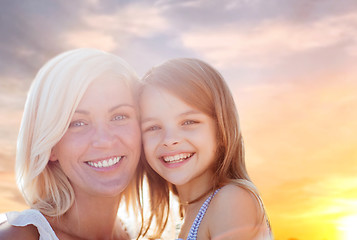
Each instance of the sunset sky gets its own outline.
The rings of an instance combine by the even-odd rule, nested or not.
[[[0,2],[0,177],[12,177],[17,133],[28,88],[37,71],[47,60],[63,51],[81,47],[94,47],[117,54],[129,62],[141,76],[151,67],[173,57],[195,57],[208,62],[222,73],[229,85],[236,100],[246,146],[246,158],[249,174],[260,191],[268,213],[276,240],[350,240],[357,238],[357,0],[155,0],[140,1],[104,0],[57,1],[34,0],[28,1],[6,0]],[[0,211],[13,210],[14,205],[6,207],[14,197],[4,181],[0,185]]]

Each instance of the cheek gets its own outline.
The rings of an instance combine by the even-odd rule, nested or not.
[[[143,144],[144,152],[146,156],[146,157],[150,157],[148,156],[152,154],[151,153],[153,150],[152,143],[152,139],[150,140],[151,139],[146,136],[143,136]]]
[[[152,165],[155,161],[154,160],[156,159],[155,150],[157,146],[157,141],[155,137],[155,136],[146,135],[146,137],[144,134],[143,139],[143,145],[145,157],[147,162],[152,166]]]
[[[213,124],[207,126],[203,129],[202,130],[201,134],[197,134],[195,137],[195,141],[199,142],[200,146],[203,146],[206,150],[208,152],[206,153],[211,155],[216,153],[218,144],[216,131]]]
[[[159,135],[157,134],[152,134],[148,133],[143,135],[143,145],[145,152],[145,153],[149,153],[154,151],[157,147],[159,143]]]
[[[117,136],[125,142],[127,146],[128,146],[133,149],[140,151],[141,143],[141,132],[138,124],[136,123],[132,123],[115,129],[115,135]]]
[[[217,154],[218,144],[217,137],[215,132],[212,132],[208,137],[207,135],[207,139],[206,143],[208,148],[210,148],[207,150],[210,150],[210,155],[211,155],[213,159],[217,158]]]
[[[52,152],[57,159],[53,159],[53,160],[57,160],[61,159],[62,160],[66,160],[68,157],[73,156],[80,152],[80,149],[87,145],[88,141],[89,138],[83,135],[73,134],[69,133],[66,133],[62,138],[53,148]]]
[[[155,170],[156,171],[158,170],[157,165],[158,161],[156,159],[154,152],[144,148],[145,160],[149,166]]]

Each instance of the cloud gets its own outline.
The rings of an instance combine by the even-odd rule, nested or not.
[[[286,239],[289,233],[304,239],[310,239],[314,236],[332,236],[332,232],[321,233],[322,226],[331,226],[332,230],[336,225],[336,220],[349,214],[356,214],[357,184],[356,180],[357,164],[357,139],[354,133],[357,128],[357,99],[356,93],[357,89],[357,72],[354,67],[340,68],[335,66],[319,74],[306,73],[303,80],[300,75],[291,75],[287,78],[280,77],[274,81],[265,81],[246,84],[239,83],[232,86],[232,91],[238,104],[238,109],[246,147],[246,161],[248,172],[261,193],[276,232],[276,238]],[[305,229],[301,233],[298,229]]]
[[[345,14],[347,15],[331,16],[316,20],[308,24],[299,24],[299,22],[291,22],[278,19],[273,19],[260,22],[255,25],[249,24],[229,23],[219,27],[198,27],[182,33],[181,40],[184,46],[194,50],[216,65],[221,66],[243,65],[257,68],[277,64],[285,58],[292,55],[310,51],[317,49],[327,49],[339,45],[342,52],[346,47],[356,49],[357,43],[357,32],[354,30],[357,23],[357,13]],[[351,53],[346,51],[346,55]]]
[[[239,112],[246,149],[246,163],[248,172],[255,183],[261,191],[262,196],[278,225],[289,219],[316,219],[325,217],[331,220],[352,210],[357,197],[356,193],[357,151],[357,139],[354,133],[357,128],[357,112],[352,109],[357,109],[357,89],[356,74],[349,70],[349,74],[337,71],[334,76],[327,73],[318,77],[321,81],[314,82],[314,75],[309,80],[297,83],[282,81],[271,84],[258,84],[242,87],[236,91],[232,89],[239,104]]]
[[[142,39],[154,38],[167,30],[169,26],[167,20],[161,15],[161,9],[143,3],[106,1],[102,2],[95,0],[77,1],[73,3],[57,1],[49,3],[40,0],[33,3],[24,3],[20,4],[15,1],[1,4],[0,12],[2,17],[0,24],[1,59],[0,64],[1,75],[8,77],[18,76],[27,79],[34,77],[35,73],[47,60],[63,51],[79,47],[92,47],[115,52],[124,48],[134,48],[132,42]]]
[[[85,0],[83,1],[88,3],[88,5],[93,6],[98,6],[100,4],[100,0]]]
[[[90,47],[99,48],[103,50],[110,51],[127,46],[133,39],[142,38],[148,38],[165,31],[168,27],[168,25],[164,18],[160,15],[160,11],[156,8],[141,4],[130,4],[122,7],[118,7],[114,12],[107,12],[109,13],[87,11],[81,14],[81,18],[86,30],[83,30],[83,27],[66,32],[64,35],[65,42],[67,46],[72,48],[81,47]]]
[[[181,0],[177,1],[173,0],[166,1],[168,0],[157,0],[154,5],[161,8],[170,9],[195,9],[197,10],[198,8],[208,10],[216,10],[221,11],[219,10],[228,11],[233,10],[239,7],[243,7],[248,4],[253,4],[261,1],[257,0],[242,0],[238,1],[234,0],[222,0],[218,2],[214,0]]]
[[[286,181],[277,186],[266,193],[263,198],[269,206],[268,211],[272,224],[273,230],[276,234],[275,237],[281,239],[285,239],[287,234],[301,237],[301,239],[315,239],[332,237],[334,240],[333,234],[335,234],[334,230],[339,221],[347,216],[354,216],[357,214],[356,207],[356,202],[357,194],[355,190],[357,186],[356,177],[335,176],[324,178],[304,178],[294,181]]]
[[[197,57],[207,61],[222,72],[228,82],[237,101],[246,147],[246,158],[248,171],[261,192],[278,239],[285,239],[289,236],[295,236],[301,239],[330,239],[332,235],[322,231],[336,227],[331,222],[356,207],[357,138],[354,133],[357,128],[357,87],[356,82],[357,30],[356,0],[309,0],[227,0],[217,1],[213,0],[123,1],[107,0],[55,1],[38,0],[34,1],[4,1],[0,3],[0,73],[0,157],[2,170],[13,170],[17,134],[28,84],[42,64],[60,52],[77,47],[94,47],[113,52],[129,61],[141,75],[152,66],[172,57]]]
[[[4,79],[1,79],[0,84],[0,147],[0,170],[9,171],[13,170],[13,165],[15,157],[16,141],[26,97],[26,93],[28,89],[29,85],[18,79],[13,79],[8,78]]]
[[[152,7],[142,4],[132,4],[118,9],[116,12],[108,14],[83,14],[83,20],[90,28],[99,29],[106,32],[119,33],[125,35],[125,34],[129,35],[133,37],[150,37],[167,29],[168,25],[165,19],[161,16],[160,11],[156,8]]]
[[[357,186],[356,177],[332,176],[324,178],[304,178],[293,181],[286,181],[277,186],[266,193],[263,198],[269,206],[268,210],[272,222],[273,228],[278,234],[274,237],[279,238],[286,238],[278,235],[294,234],[304,239],[310,239],[315,235],[314,239],[318,237],[332,237],[338,221],[346,216],[357,215],[356,206],[356,202],[357,194],[355,190]],[[330,226],[331,230],[327,230],[326,226]]]
[[[81,48],[85,47],[94,48],[100,49],[106,51],[113,51],[117,46],[118,42],[116,41],[115,41],[114,37],[108,34],[103,33],[99,31],[70,31],[72,32],[68,32],[64,33],[63,38],[68,48]]]
[[[35,73],[41,65],[51,57],[64,50],[60,35],[69,29],[74,25],[79,25],[77,11],[83,7],[79,1],[68,6],[61,1],[53,1],[50,3],[44,0],[39,0],[34,2],[6,1],[0,2],[0,13],[1,17],[0,26],[0,55],[1,53],[0,66],[1,76],[8,77],[14,77],[21,78],[23,82],[33,77]],[[0,81],[4,81],[2,77]]]

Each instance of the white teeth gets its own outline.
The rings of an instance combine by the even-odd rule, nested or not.
[[[192,153],[180,153],[182,154],[178,154],[173,156],[169,156],[163,157],[163,160],[167,163],[175,163],[183,161],[188,158],[192,156],[194,154]]]
[[[108,164],[106,160],[104,160],[102,166],[104,167],[108,167]]]
[[[86,163],[93,167],[100,168],[110,167],[118,163],[122,157],[114,157],[107,160],[104,160],[96,162],[92,162],[90,161]]]

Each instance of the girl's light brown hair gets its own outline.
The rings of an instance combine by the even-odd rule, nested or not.
[[[256,188],[249,178],[245,165],[244,150],[244,145],[236,106],[232,95],[226,83],[220,73],[208,64],[198,59],[182,58],[176,58],[168,61],[151,69],[142,79],[142,90],[148,85],[158,87],[167,90],[180,99],[211,117],[216,121],[217,137],[217,157],[214,168],[215,173],[212,183],[212,188],[219,188],[229,183],[233,183],[248,190],[257,200],[264,214],[263,205]],[[148,181],[150,200],[151,215],[147,225],[146,234],[154,218],[155,221],[157,237],[161,235],[165,228],[170,210],[170,191],[177,196],[177,189],[156,173],[144,159],[143,163]]]

